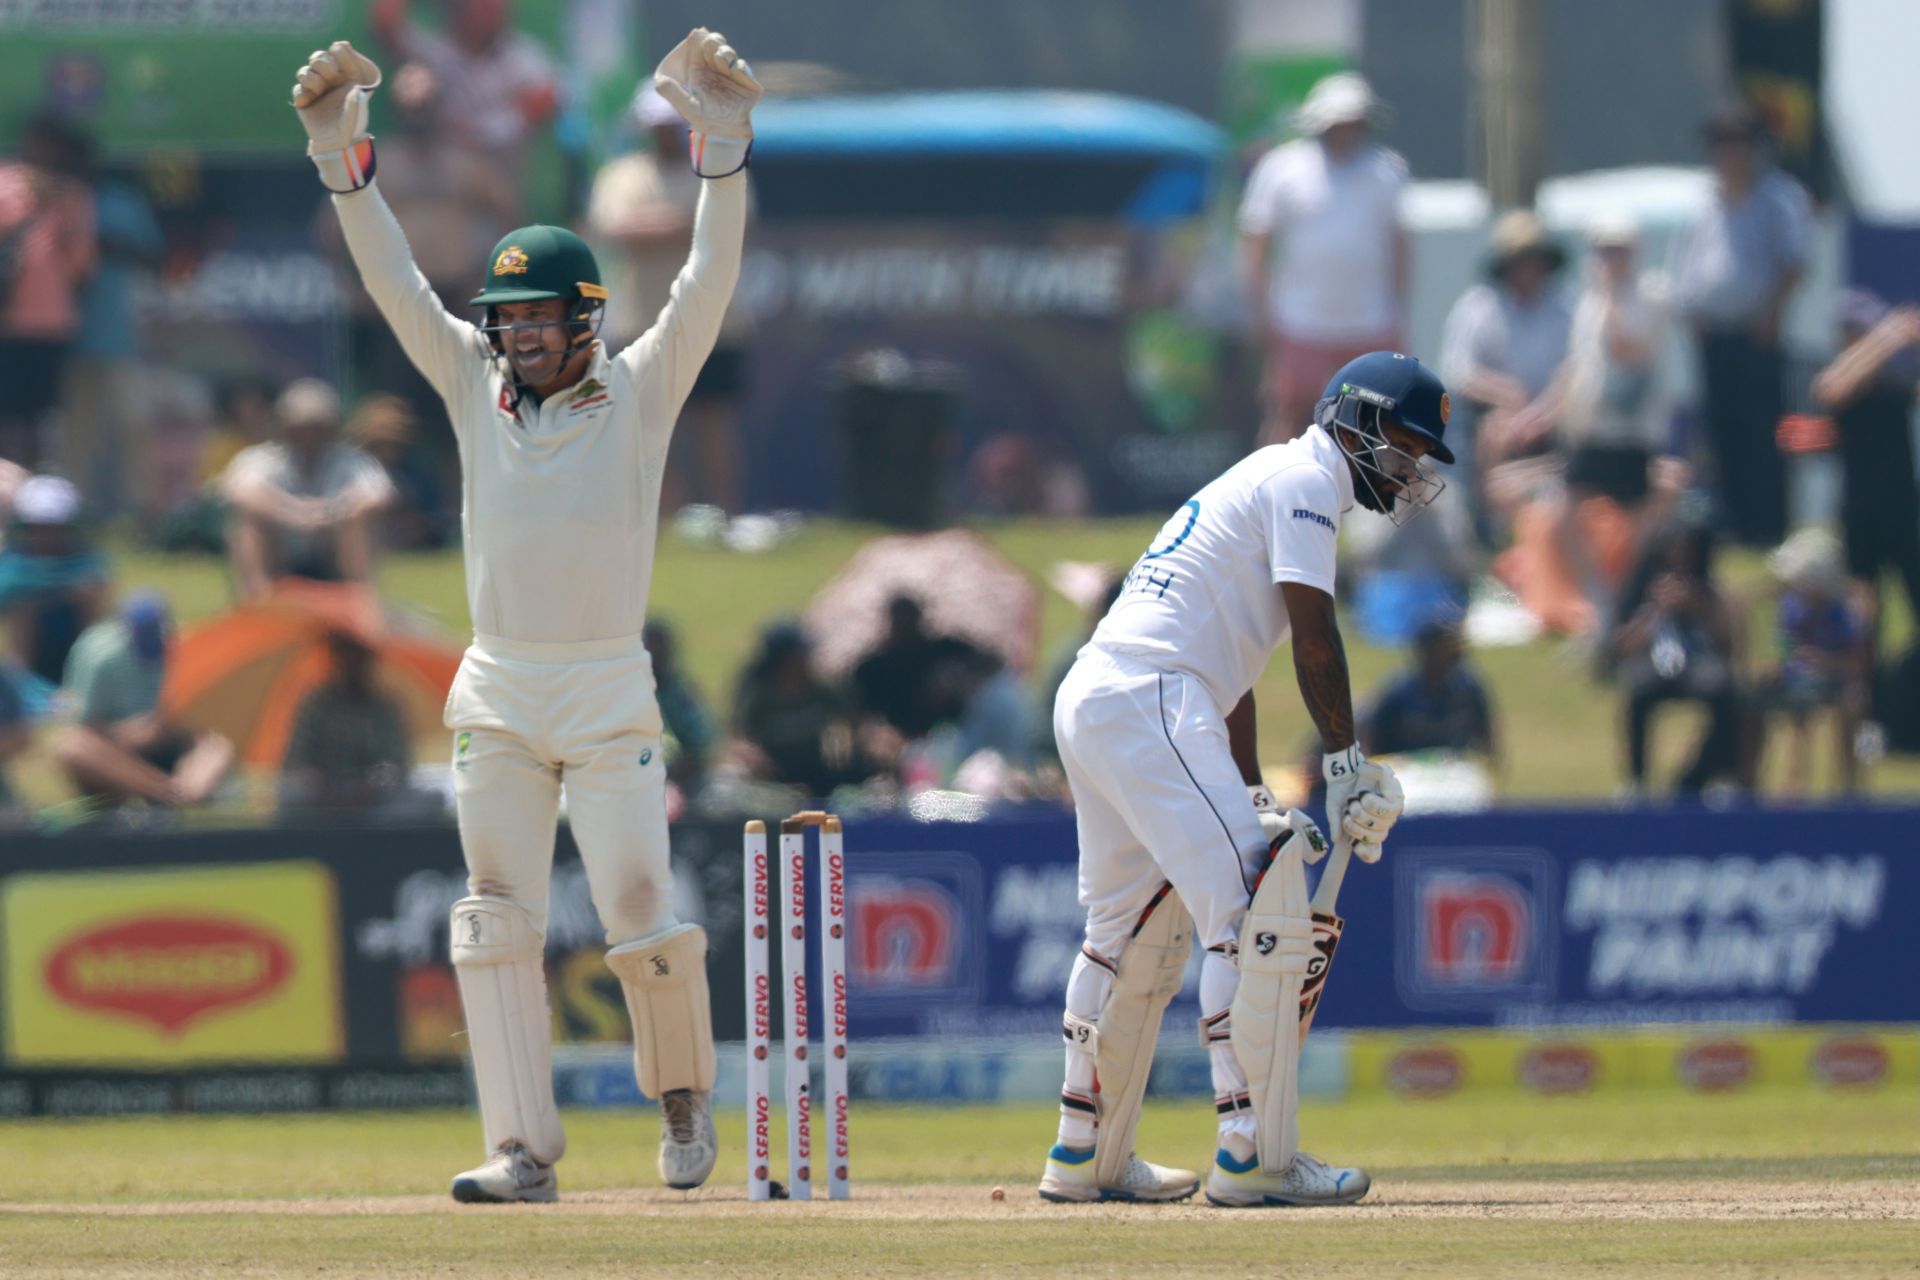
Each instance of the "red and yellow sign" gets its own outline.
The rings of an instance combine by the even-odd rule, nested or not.
[[[201,1063],[314,1062],[335,1060],[343,1053],[336,894],[331,873],[320,863],[302,861],[267,864],[17,875],[0,884],[0,926],[5,938],[5,1058],[13,1066],[135,1066]]]

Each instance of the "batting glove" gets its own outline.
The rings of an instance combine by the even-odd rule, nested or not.
[[[1377,862],[1382,854],[1384,839],[1404,809],[1404,796],[1399,783],[1388,766],[1366,759],[1355,746],[1323,756],[1323,772],[1327,787],[1327,810],[1329,825],[1340,835],[1351,841],[1354,856],[1368,863]]]
[[[750,114],[764,92],[747,62],[718,33],[697,27],[659,63],[654,80],[656,88],[688,122],[691,132],[691,153],[695,171],[704,177],[724,177],[745,168],[753,136]]]
[[[337,194],[359,190],[373,180],[375,167],[373,141],[368,131],[371,93],[381,82],[381,72],[373,62],[344,40],[334,42],[327,50],[315,51],[296,75],[291,101],[309,137],[308,153],[326,186]]]

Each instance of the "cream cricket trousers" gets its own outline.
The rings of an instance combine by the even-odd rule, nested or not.
[[[585,867],[592,897],[610,946],[645,937],[674,924],[661,719],[649,657],[638,636],[570,644],[529,644],[480,635],[466,652],[447,701],[444,722],[454,733],[453,769],[458,822],[472,894],[507,899],[522,907],[544,934],[561,788],[565,788],[570,824]]]

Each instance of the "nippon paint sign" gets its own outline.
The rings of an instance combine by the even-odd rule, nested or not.
[[[1564,915],[1569,935],[1591,934],[1585,977],[1586,992],[1593,997],[1702,999],[1804,994],[1813,988],[1837,946],[1872,929],[1881,919],[1887,881],[1885,858],[1877,854],[1808,856],[1785,854],[1773,857],[1727,856],[1577,862],[1570,873]]]
[[[1920,993],[1886,979],[1890,959],[1915,953],[1899,922],[1920,907],[1920,861],[1908,857],[1911,817],[1892,810],[1775,813],[1657,810],[1627,813],[1504,813],[1408,819],[1398,827],[1387,861],[1349,876],[1340,906],[1350,922],[1322,1014],[1333,1025],[1621,1026],[1648,1023],[1771,1023],[1820,1020],[1907,1021],[1920,1015]]]

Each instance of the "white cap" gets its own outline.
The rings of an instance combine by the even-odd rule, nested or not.
[[[336,425],[340,422],[341,410],[339,396],[331,385],[317,378],[302,378],[288,385],[276,399],[276,413],[283,427],[321,424]]]
[[[1371,120],[1381,105],[1366,79],[1356,72],[1342,72],[1325,77],[1315,85],[1293,117],[1293,124],[1298,131],[1309,136],[1317,136],[1335,125]]]
[[[50,475],[35,475],[24,482],[13,496],[13,511],[15,519],[25,524],[64,525],[73,522],[78,516],[81,503],[79,492],[72,482],[64,478]]]
[[[647,128],[679,125],[684,123],[683,118],[670,101],[663,96],[649,79],[637,88],[632,101],[631,110],[641,125]]]

